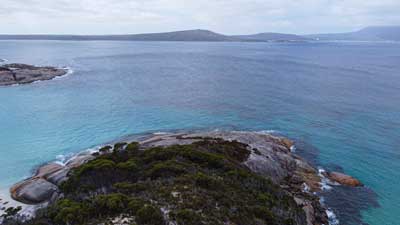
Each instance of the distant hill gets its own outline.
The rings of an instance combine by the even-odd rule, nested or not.
[[[248,35],[241,35],[231,36],[234,38],[241,39],[239,40],[246,41],[304,41],[311,40],[310,38],[292,34],[274,33],[258,33],[260,34]]]
[[[295,41],[306,40],[309,39],[301,36],[288,34],[270,33],[263,33],[251,35],[240,35],[230,36],[217,33],[207,30],[199,30],[192,30],[158,33],[135,34],[129,35],[0,35],[0,40],[74,40],[78,41],[93,40],[125,41],[197,41],[220,42],[229,42],[233,41],[240,42],[252,42],[257,41],[261,42],[266,41]]]
[[[261,33],[249,35],[225,35],[206,30],[196,29],[198,30],[191,30],[157,33],[135,34],[119,35],[0,35],[0,40],[53,40],[92,41],[97,41],[101,40],[108,41],[169,41],[218,42],[283,42],[300,41],[323,40],[342,40],[365,41],[400,41],[400,26],[382,26],[380,27],[368,27],[355,32],[342,33],[324,34],[301,35],[278,33]]]
[[[228,36],[216,33],[211,31],[205,30],[189,30],[185,31],[181,31],[161,33],[138,34],[136,35],[127,35],[123,37],[130,40],[145,41],[230,41],[234,40]],[[118,38],[118,36],[114,36],[114,38]],[[123,36],[119,36],[120,38]]]
[[[365,41],[400,41],[400,26],[370,26],[372,27],[367,27],[358,31],[354,32],[343,33],[325,34],[319,34],[307,35],[303,37],[319,40],[342,40]]]
[[[209,41],[213,42],[230,41],[234,41],[231,37],[206,30],[188,30],[184,31],[180,31],[160,33],[135,34],[129,35],[0,35],[0,40],[76,40],[80,41],[91,40],[99,40],[122,41]]]

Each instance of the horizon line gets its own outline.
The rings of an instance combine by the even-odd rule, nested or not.
[[[176,32],[199,31],[205,31],[214,33],[226,36],[252,35],[259,34],[269,33],[276,34],[289,34],[293,35],[304,36],[318,34],[339,34],[343,33],[356,32],[362,30],[366,28],[377,27],[400,27],[400,25],[377,25],[375,26],[366,26],[362,28],[353,30],[354,31],[332,32],[331,33],[325,32],[320,33],[318,32],[316,33],[298,34],[299,33],[281,32],[267,31],[254,33],[244,34],[226,34],[211,30],[212,29],[200,29],[202,28],[192,29],[175,30],[169,31],[159,31],[139,33],[125,33],[105,34],[107,33],[101,34],[76,34],[68,33],[64,34],[48,33],[37,33],[17,34],[13,34],[9,33],[3,34],[0,33],[0,36],[117,36],[136,35],[149,34],[172,33]]]

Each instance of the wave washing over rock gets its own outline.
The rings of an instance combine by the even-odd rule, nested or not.
[[[264,132],[215,131],[211,132],[169,134],[159,133],[132,143],[117,143],[83,152],[62,163],[51,163],[41,166],[33,176],[16,184],[10,190],[11,196],[18,201],[32,206],[22,209],[10,207],[4,217],[3,224],[15,224],[17,219],[24,224],[33,224],[41,222],[48,224],[125,224],[165,224],[272,224],[337,225],[338,221],[332,211],[324,206],[324,201],[317,196],[328,183],[340,185],[328,179],[330,173],[315,168],[290,150],[295,148],[293,141]],[[18,212],[28,208],[32,214],[28,216]],[[346,181],[350,178],[346,175]]]

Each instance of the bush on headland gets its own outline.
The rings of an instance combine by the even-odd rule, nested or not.
[[[53,224],[62,225],[95,224],[107,224],[117,217],[129,218],[130,224],[145,225],[162,225],[173,220],[177,225],[228,224],[291,225],[306,224],[304,212],[295,202],[292,196],[264,177],[259,176],[242,164],[251,155],[247,145],[234,141],[225,141],[221,139],[206,139],[187,145],[175,145],[167,147],[156,147],[141,151],[139,144],[135,142],[128,144],[124,143],[116,144],[113,148],[105,147],[95,159],[72,170],[69,175],[69,179],[62,184],[60,188],[63,196],[49,207],[39,210],[35,218],[21,224]]]

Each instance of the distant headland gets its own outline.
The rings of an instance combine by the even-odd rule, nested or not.
[[[301,35],[281,33],[272,33],[270,32],[246,35],[226,35],[207,30],[200,29],[158,33],[134,34],[110,35],[0,35],[0,40],[47,40],[70,41],[179,41],[202,42],[286,42],[319,41],[330,41],[334,40],[345,41],[400,41],[400,26],[371,26],[354,32],[326,34],[319,34]]]

